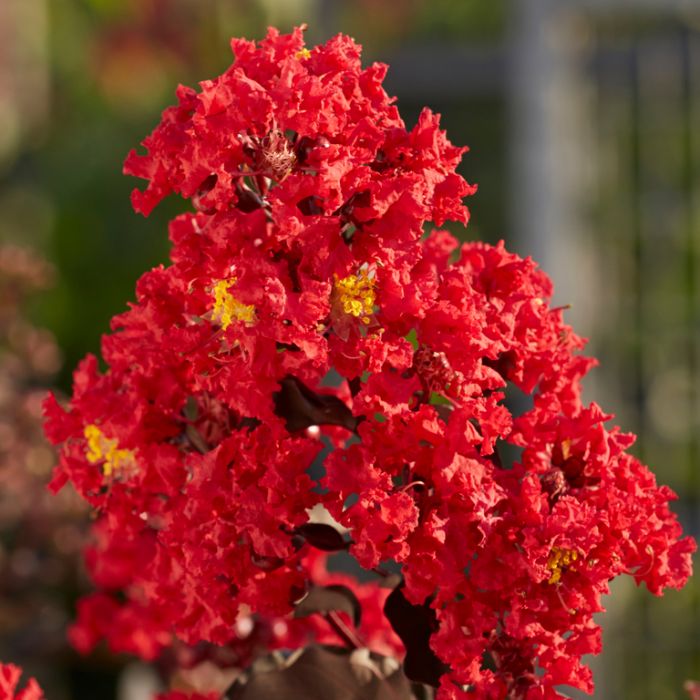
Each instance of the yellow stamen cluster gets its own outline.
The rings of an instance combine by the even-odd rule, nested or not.
[[[100,428],[93,423],[84,427],[84,435],[87,441],[86,459],[93,464],[103,462],[102,468],[104,475],[109,477],[115,472],[122,472],[131,470],[136,466],[135,455],[134,451],[126,449],[119,449],[117,440],[106,437]]]
[[[247,323],[253,323],[255,319],[255,307],[252,305],[247,305],[242,303],[232,295],[229,290],[237,283],[236,278],[231,278],[218,281],[213,287],[214,304],[212,312],[212,321],[219,323],[224,330],[228,328],[233,321],[243,321]]]
[[[307,48],[305,47],[300,50],[296,52],[295,57],[298,60],[303,60],[308,59],[311,55],[311,51]]]
[[[556,584],[560,581],[563,571],[577,561],[579,556],[577,550],[556,547],[552,547],[547,564],[547,568],[551,571],[551,575],[547,582],[550,584]]]
[[[370,317],[373,312],[376,299],[375,286],[375,281],[366,268],[362,268],[357,275],[351,275],[341,279],[336,276],[334,286],[334,305],[344,313],[359,318],[366,324],[370,324]]]
[[[562,441],[561,446],[562,456],[565,461],[568,460],[571,455],[571,447],[572,443],[571,439],[567,438]]]

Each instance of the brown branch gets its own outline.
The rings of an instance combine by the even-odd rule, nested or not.
[[[366,645],[362,639],[357,635],[355,631],[348,626],[337,611],[329,611],[324,616],[332,628],[348,647],[355,649],[364,648]]]

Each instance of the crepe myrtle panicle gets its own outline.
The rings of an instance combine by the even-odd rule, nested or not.
[[[610,425],[610,414],[581,400],[581,380],[596,361],[581,354],[585,343],[550,304],[552,283],[533,261],[480,242],[461,244],[440,226],[469,219],[463,199],[477,190],[455,171],[466,149],[451,145],[433,112],[425,108],[410,131],[382,86],[386,65],[360,66],[360,46],[342,34],[315,48],[304,46],[303,27],[285,35],[271,28],[262,42],[233,39],[234,65],[196,90],[181,86],[158,126],[126,160],[124,172],[148,181],[131,195],[134,208],[145,216],[171,192],[191,201],[194,210],[170,222],[171,263],[143,274],[129,310],[115,317],[101,347],[106,371],[89,355],[75,371],[73,397],[65,408],[52,395],[45,402],[46,435],[62,449],[51,487],[57,491],[69,481],[97,512],[86,562],[98,591],[81,602],[70,639],[85,652],[104,636],[112,648],[153,660],[174,644],[243,645],[254,627],[267,626],[266,648],[299,648],[314,640],[364,644],[384,653],[405,654],[408,676],[437,686],[437,697],[544,700],[565,697],[565,686],[593,692],[592,674],[580,659],[601,650],[601,632],[594,618],[613,578],[626,573],[657,595],[686,583],[695,546],[668,507],[675,495],[627,450],[635,438]],[[401,581],[393,591],[376,583],[340,582],[366,610],[356,629],[348,616],[292,617],[307,593],[338,581],[324,569],[322,550],[346,549],[369,572],[400,565]],[[532,397],[532,408],[515,414],[504,401],[509,385]],[[322,506],[337,523],[327,526],[309,519]],[[503,461],[503,445],[521,448],[516,461]],[[420,635],[405,630],[407,618],[425,625]],[[323,459],[322,477],[312,478],[309,466]]]

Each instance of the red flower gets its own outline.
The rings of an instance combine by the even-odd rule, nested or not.
[[[41,689],[34,678],[30,678],[25,687],[21,690],[17,691],[17,686],[22,673],[22,669],[12,664],[4,664],[0,663],[0,700],[43,700],[44,697]]]

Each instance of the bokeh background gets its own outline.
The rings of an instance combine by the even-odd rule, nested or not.
[[[286,29],[307,21],[307,43],[319,42],[342,30],[365,46],[365,59],[390,63],[387,85],[410,126],[424,104],[441,113],[452,142],[471,146],[461,172],[480,189],[471,202],[472,220],[462,238],[504,239],[512,250],[535,257],[556,282],[558,302],[571,305],[568,317],[602,361],[586,391],[640,437],[634,449],[681,496],[676,508],[688,532],[700,532],[700,0],[201,0],[0,0],[0,454],[0,488],[12,496],[0,500],[0,658],[21,662],[43,682],[50,700],[117,697],[117,680],[125,662],[102,653],[80,660],[66,648],[62,635],[83,580],[75,554],[81,535],[79,507],[68,498],[48,506],[41,491],[52,461],[36,434],[37,397],[45,385],[68,389],[71,369],[87,351],[95,351],[112,315],[123,310],[142,271],[167,259],[166,222],[184,205],[170,200],[147,220],[132,213],[128,193],[136,183],[121,176],[122,158],[155,124],[179,82],[193,85],[224,70],[231,60],[227,39],[234,35],[261,38],[268,23]],[[621,580],[607,606],[604,657],[592,661],[598,677],[597,699],[670,700],[683,697],[683,680],[700,677],[700,582],[659,600]]]

